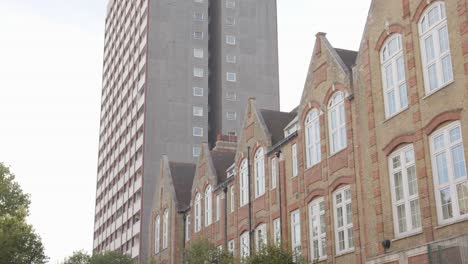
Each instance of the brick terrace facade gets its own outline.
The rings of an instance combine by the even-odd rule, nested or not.
[[[226,166],[226,159],[217,163],[206,146],[198,162],[191,191],[190,205],[183,214],[191,219],[186,230],[185,246],[201,237],[206,237],[218,246],[229,249],[237,256],[250,254],[257,248],[258,242],[273,243],[281,237],[282,245],[299,253],[311,262],[326,263],[436,263],[440,258],[446,263],[468,263],[468,188],[464,146],[468,139],[468,117],[465,108],[468,91],[468,8],[466,0],[429,1],[425,0],[410,0],[394,1],[374,0],[371,5],[359,52],[332,48],[324,33],[318,33],[300,105],[293,113],[287,113],[258,109],[254,98],[249,99],[240,136],[230,166]],[[211,202],[206,202],[206,189],[211,188]],[[206,204],[211,205],[210,213],[206,213]]]

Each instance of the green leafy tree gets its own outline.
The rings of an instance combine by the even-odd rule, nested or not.
[[[216,246],[207,239],[206,238],[202,238],[191,243],[189,248],[185,252],[184,259],[186,264],[202,264],[211,263],[228,264],[232,264],[237,263],[232,255],[226,251],[219,251]]]
[[[286,250],[279,246],[274,245],[274,243],[269,243],[269,245],[264,247],[260,250],[252,255],[244,259],[242,263],[249,264],[300,264],[307,263],[299,256],[295,256],[295,254],[290,251]]]
[[[15,177],[5,165],[0,162],[0,263],[5,264],[40,264],[45,263],[48,259],[44,253],[44,247],[40,237],[35,232],[31,225],[27,224],[26,219],[29,213],[30,200],[29,195],[25,194],[17,182],[15,182]]]
[[[62,264],[134,264],[134,263],[130,256],[123,254],[118,251],[109,251],[101,253],[97,253],[91,256],[89,256],[86,252],[82,251],[75,251],[73,255],[65,260]]]

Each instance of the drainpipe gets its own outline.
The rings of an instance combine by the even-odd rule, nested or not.
[[[185,253],[186,241],[187,241],[186,236],[187,233],[186,226],[187,217],[185,211],[183,214],[183,239],[182,248],[183,256],[182,256],[184,263],[186,260],[186,251]]]
[[[252,224],[252,212],[251,193],[251,185],[250,160],[250,146],[248,146],[247,149],[247,165],[248,185],[248,215],[249,235],[249,247],[250,255],[254,254],[253,253],[253,249]]]
[[[227,226],[227,212],[228,214],[227,207],[227,197],[228,187],[226,186],[225,185],[223,189],[224,195],[224,249],[227,250],[228,250],[228,240],[227,235],[228,231]]]
[[[282,212],[282,197],[281,192],[282,194],[281,181],[281,170],[280,166],[281,164],[280,160],[281,154],[282,153],[281,150],[278,150],[275,154],[277,158],[276,160],[277,164],[278,176],[277,174],[278,184],[278,190],[279,208],[279,212],[280,226],[281,240],[283,240],[282,227],[283,223]]]

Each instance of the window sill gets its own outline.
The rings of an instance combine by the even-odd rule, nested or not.
[[[328,159],[332,158],[332,157],[337,155],[341,153],[342,152],[346,151],[348,147],[348,145],[344,147],[344,148],[337,151],[333,153],[328,156]]]
[[[424,100],[429,97],[437,93],[442,90],[443,90],[455,82],[455,80],[453,80],[449,82],[437,89],[426,94],[422,99]]]
[[[451,225],[456,224],[463,222],[468,221],[468,215],[463,217],[452,221],[443,223],[438,225],[438,226],[435,227],[435,229],[440,229]]]
[[[313,164],[305,169],[305,172],[311,170],[316,167],[320,165],[321,164],[321,160],[319,161],[318,162]]]
[[[394,242],[411,237],[419,235],[423,233],[422,229],[418,229],[418,230],[413,232],[401,235],[396,236],[395,238],[390,241],[393,242]]]
[[[312,258],[311,263],[318,263],[324,261],[328,260],[327,259],[327,256],[323,256],[325,257],[321,257],[318,259],[313,259]]]
[[[354,248],[350,249],[349,249],[336,254],[335,256],[338,257],[353,253],[354,253]]]
[[[391,116],[387,117],[386,118],[382,123],[383,124],[387,123],[388,122],[396,117],[402,113],[409,109],[409,105],[401,109],[397,112]]]

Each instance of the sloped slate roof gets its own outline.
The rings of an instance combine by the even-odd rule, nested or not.
[[[173,162],[169,163],[173,183],[176,194],[179,209],[183,209],[187,208],[190,204],[191,194],[191,190],[195,173],[196,164]]]
[[[213,150],[211,153],[212,161],[216,171],[218,183],[224,182],[226,179],[226,171],[235,161],[235,154],[237,154],[233,151],[220,151]]]
[[[265,110],[263,109],[259,111],[262,116],[266,126],[272,136],[272,145],[274,145],[280,141],[284,138],[284,128],[295,118],[296,114],[295,112],[283,112],[271,110]]]
[[[335,48],[335,50],[338,54],[342,60],[351,72],[352,67],[355,65],[355,64],[358,53],[359,52],[348,50]]]

